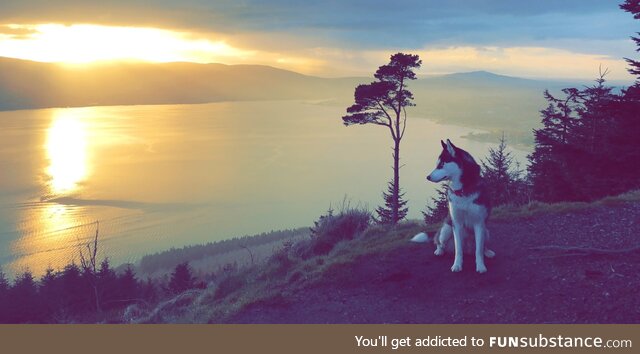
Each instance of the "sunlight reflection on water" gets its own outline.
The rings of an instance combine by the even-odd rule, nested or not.
[[[48,186],[51,194],[56,195],[72,192],[77,189],[79,183],[88,177],[88,139],[87,124],[82,117],[91,116],[92,108],[74,110],[57,110],[52,118],[52,122],[47,131],[47,139],[45,149],[50,163],[45,172],[49,178]]]
[[[13,253],[22,256],[19,261],[13,263],[10,270],[15,273],[27,269],[40,273],[42,269],[33,269],[36,265],[58,268],[74,260],[77,252],[78,245],[82,243],[85,236],[80,234],[78,230],[86,228],[85,211],[82,206],[67,205],[48,201],[53,198],[79,193],[83,182],[90,177],[89,157],[89,122],[96,109],[90,108],[79,108],[77,109],[58,109],[52,111],[50,124],[46,130],[46,137],[43,149],[46,156],[47,165],[42,174],[43,178],[42,195],[39,202],[26,203],[21,206],[21,222],[18,228],[22,236],[12,245]]]

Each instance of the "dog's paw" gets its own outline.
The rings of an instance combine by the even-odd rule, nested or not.
[[[483,264],[477,264],[476,267],[476,272],[480,273],[481,274],[487,272],[487,269],[485,265]]]
[[[451,271],[454,272],[460,272],[462,270],[462,266],[461,264],[457,264],[455,262],[451,268]]]
[[[434,255],[439,256],[443,255],[444,254],[444,250],[440,248],[437,248],[434,253]]]
[[[495,252],[489,249],[486,249],[484,252],[485,257],[490,258],[494,258],[496,254],[495,253]]]

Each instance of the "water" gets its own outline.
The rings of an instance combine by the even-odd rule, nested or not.
[[[337,207],[346,196],[353,206],[360,203],[372,209],[381,203],[381,192],[392,175],[391,142],[388,131],[378,126],[342,126],[343,107],[333,107],[301,102],[242,102],[193,105],[130,106],[53,109],[0,112],[0,264],[9,275],[28,269],[39,275],[48,267],[58,268],[72,261],[79,261],[79,248],[94,237],[99,220],[99,257],[108,256],[113,263],[134,262],[142,255],[184,245],[208,242],[240,235],[309,225],[331,206]],[[410,218],[418,218],[436,187],[423,178],[433,167],[440,149],[439,139],[448,137],[478,157],[486,155],[488,144],[458,139],[473,129],[438,124],[425,119],[410,117],[401,152],[401,182],[409,202]],[[515,151],[521,161],[526,153]]]

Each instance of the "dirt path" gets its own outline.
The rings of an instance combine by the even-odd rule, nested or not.
[[[462,273],[450,273],[452,255],[434,257],[432,245],[410,243],[386,253],[362,256],[353,263],[335,269],[316,284],[293,293],[286,303],[252,305],[231,319],[231,323],[640,323],[640,252],[617,255],[548,257],[552,251],[532,251],[533,247],[554,245],[618,249],[640,246],[640,203],[635,202],[608,207],[602,206],[575,212],[542,216],[510,222],[492,222],[490,226],[496,258],[487,261],[488,273],[481,275],[475,274],[473,257],[467,255]]]

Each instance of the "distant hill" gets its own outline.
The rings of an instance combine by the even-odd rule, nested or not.
[[[346,107],[352,102],[354,89],[358,84],[370,82],[373,78],[319,78],[267,66],[182,63],[100,63],[88,65],[66,65],[34,62],[0,57],[0,110],[33,109],[37,108],[112,105],[153,104],[186,104],[224,101],[279,100],[299,99],[313,101],[319,104],[337,105]],[[421,78],[410,84],[418,105],[412,109],[411,115],[437,120],[452,124],[466,125],[492,130],[508,129],[528,132],[539,123],[539,111],[546,105],[541,95],[544,89],[558,90],[566,85],[558,82],[530,80],[499,75],[482,71]]]
[[[447,81],[452,84],[458,84],[465,85],[469,84],[473,85],[477,84],[486,85],[509,86],[532,86],[536,87],[540,85],[540,81],[520,78],[496,74],[486,71],[473,71],[471,72],[456,73],[433,77],[434,80],[442,82]]]
[[[111,105],[150,104],[199,103],[223,101],[298,99],[314,99],[332,97],[335,86],[333,80],[321,79],[267,66],[177,63],[102,63],[85,66],[69,66],[0,58],[0,110],[8,110],[53,107]]]

